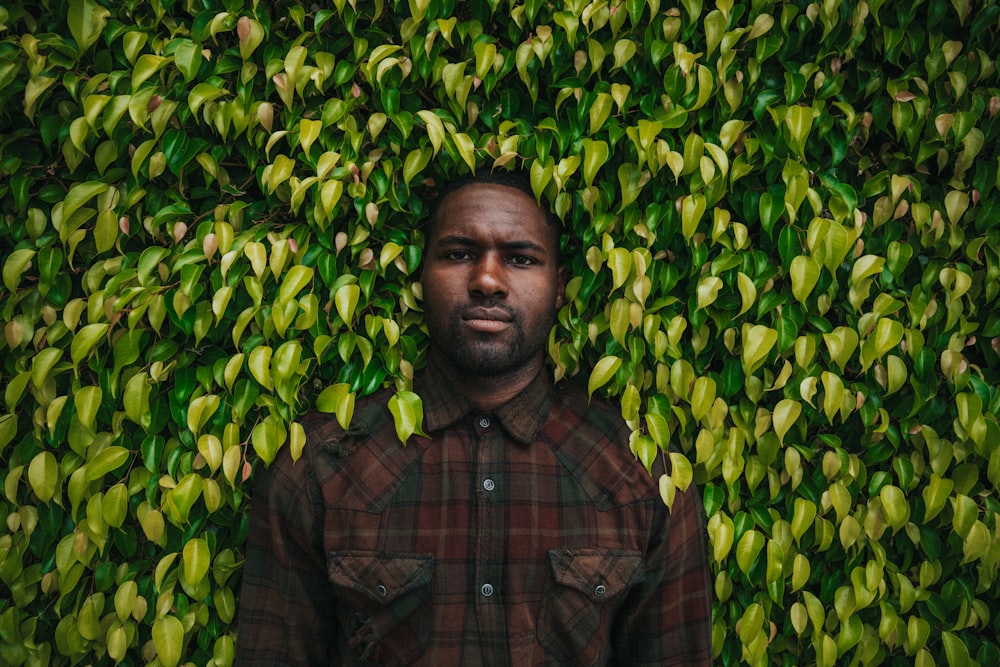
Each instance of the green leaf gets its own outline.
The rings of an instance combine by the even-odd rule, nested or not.
[[[389,399],[388,406],[393,417],[396,432],[400,442],[405,445],[410,437],[415,434],[425,436],[422,428],[423,414],[422,401],[418,395],[410,391],[400,389]]]
[[[103,323],[97,323],[95,324],[89,324],[80,329],[73,338],[70,348],[71,356],[74,366],[79,364],[90,352],[97,343],[108,331],[110,325]]]
[[[961,638],[953,633],[948,631],[942,631],[941,638],[945,651],[946,661],[949,666],[954,667],[965,667],[972,664],[969,648]]]
[[[612,97],[608,93],[600,92],[595,96],[594,101],[589,109],[590,135],[598,134],[610,115],[612,109],[613,101]]]
[[[714,276],[708,276],[699,281],[696,289],[697,297],[697,305],[698,309],[702,309],[714,303],[718,297],[720,291],[724,284],[721,278]]]
[[[690,397],[692,416],[699,421],[705,416],[712,407],[716,398],[716,384],[715,380],[707,376],[701,376],[696,379]]]
[[[596,363],[589,377],[588,384],[588,393],[591,397],[596,390],[608,383],[614,376],[620,367],[622,362],[621,358],[613,356],[605,356]]]
[[[833,423],[834,416],[839,413],[844,403],[845,391],[842,379],[837,375],[831,372],[825,371],[820,376],[824,389],[824,412],[829,423]]]
[[[134,422],[141,425],[145,428],[150,425],[149,402],[149,397],[152,389],[149,383],[149,377],[145,372],[139,372],[129,379],[124,392],[123,401],[126,416]]]
[[[792,141],[792,145],[795,149],[797,154],[801,156],[805,154],[805,148],[807,139],[810,132],[813,120],[813,109],[809,106],[796,105],[789,108],[786,116],[785,121],[789,129]]]
[[[271,372],[271,360],[273,353],[272,347],[266,346],[260,346],[253,349],[249,356],[248,363],[248,367],[254,379],[264,388],[270,390],[274,387]]]
[[[668,421],[665,417],[655,412],[647,412],[645,416],[645,421],[647,429],[655,444],[660,448],[665,450],[669,446],[671,433]]]
[[[356,284],[346,284],[337,289],[334,298],[336,309],[341,318],[349,327],[353,324],[355,311],[361,294],[360,286]]]
[[[9,292],[13,293],[17,291],[22,276],[27,272],[32,260],[35,258],[36,250],[32,249],[19,249],[12,252],[7,258],[4,263],[3,270],[3,282]]]
[[[433,112],[429,110],[422,109],[416,113],[425,123],[425,127],[432,145],[434,157],[436,156],[444,142],[446,134],[444,126],[440,118]]]
[[[197,114],[203,105],[216,99],[227,93],[227,91],[217,86],[206,83],[199,83],[193,87],[188,95],[188,105],[192,114]]]
[[[593,140],[585,137],[581,143],[584,155],[583,164],[583,169],[584,181],[588,187],[592,185],[601,167],[607,163],[610,155],[610,150],[607,142],[600,140]]]
[[[17,434],[17,417],[13,414],[0,415],[0,455],[2,455],[4,449],[14,438]]]
[[[884,485],[879,492],[879,498],[881,502],[884,515],[887,523],[893,530],[897,530],[905,525],[909,519],[910,513],[909,503],[904,493],[899,487],[892,485]]]
[[[159,662],[164,667],[175,667],[180,663],[184,645],[184,627],[180,620],[171,615],[166,615],[154,621],[152,629],[153,642]]]
[[[290,301],[297,296],[300,291],[313,280],[314,272],[312,267],[300,265],[293,265],[285,275],[280,288],[278,296],[278,301]]]
[[[254,427],[251,437],[251,442],[254,450],[264,463],[268,465],[273,461],[279,449],[285,442],[287,438],[287,431],[283,422],[278,418],[272,415],[268,415]]]
[[[777,331],[763,325],[754,325],[744,328],[742,358],[744,371],[747,376],[752,375],[764,362],[777,341]]]
[[[632,269],[632,255],[626,248],[612,248],[608,254],[607,264],[611,270],[613,282],[612,287],[612,291],[620,288],[626,281]]]
[[[50,452],[44,450],[33,457],[28,468],[28,479],[35,494],[41,502],[47,503],[54,497],[59,475],[59,467],[54,455]]]
[[[175,64],[184,77],[186,81],[191,81],[197,74],[203,60],[203,54],[201,46],[191,40],[182,38],[177,38],[173,55]]]
[[[741,298],[741,308],[737,315],[737,317],[746,313],[753,305],[757,297],[757,290],[751,278],[742,272],[739,272],[737,276],[737,283]]]
[[[93,0],[69,0],[68,20],[70,31],[81,53],[87,50],[97,41],[104,30],[111,12]]]
[[[772,422],[780,443],[784,444],[784,437],[797,420],[801,414],[802,410],[800,402],[792,399],[782,399],[775,407],[772,413]]]
[[[875,335],[875,351],[877,357],[881,357],[894,348],[902,341],[905,332],[902,324],[895,320],[888,318],[881,318],[876,326]]]
[[[798,542],[810,527],[812,527],[817,513],[817,508],[815,504],[808,499],[799,497],[795,499],[791,528],[793,538]]]
[[[185,579],[192,587],[196,587],[204,578],[209,570],[211,558],[211,552],[206,541],[201,538],[195,538],[185,543],[182,553],[182,569]]]
[[[126,448],[119,446],[111,446],[99,452],[91,459],[87,463],[85,479],[89,481],[97,480],[106,474],[118,468],[126,462],[131,457],[131,452]]]
[[[420,174],[425,170],[433,155],[432,151],[426,148],[418,148],[409,152],[406,157],[402,171],[404,183],[409,184]]]
[[[791,278],[793,296],[801,303],[805,303],[818,281],[820,273],[820,265],[810,256],[799,255],[792,259],[789,273]]]
[[[302,118],[299,122],[299,143],[306,155],[308,155],[312,145],[319,137],[323,124],[321,120]]]
[[[350,384],[340,383],[325,388],[316,399],[316,409],[322,412],[335,413],[340,426],[345,429],[349,427],[354,410],[355,400],[355,394],[350,391]]]
[[[142,84],[155,74],[166,64],[171,60],[166,57],[148,53],[140,55],[132,70],[132,82],[131,86],[133,91],[137,91],[141,88]]]
[[[737,544],[736,553],[737,565],[744,574],[748,575],[750,570],[754,565],[765,544],[765,538],[761,533],[753,529],[744,533]]]
[[[191,400],[187,410],[187,426],[193,435],[198,435],[201,429],[216,412],[220,404],[220,396],[213,394],[207,394]]]
[[[930,522],[934,517],[938,515],[945,505],[954,488],[954,480],[942,477],[936,473],[932,473],[927,485],[923,488],[922,495],[925,505],[924,523]]]
[[[475,145],[472,139],[466,133],[452,133],[451,137],[459,154],[465,163],[474,174],[476,168]]]
[[[707,208],[707,201],[704,195],[697,193],[684,198],[681,209],[682,231],[684,237],[690,241],[693,237],[702,218]]]
[[[49,378],[54,367],[61,358],[63,353],[61,349],[49,347],[37,353],[31,361],[31,382],[37,388],[43,387]]]

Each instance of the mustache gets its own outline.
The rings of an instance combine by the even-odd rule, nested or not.
[[[489,310],[496,310],[501,311],[512,320],[517,319],[518,315],[518,311],[499,300],[491,298],[473,303],[465,304],[455,309],[455,311],[460,317],[474,311]]]

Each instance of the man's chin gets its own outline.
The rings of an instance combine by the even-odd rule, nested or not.
[[[530,358],[524,358],[513,350],[495,344],[471,346],[467,344],[460,346],[454,346],[447,349],[438,349],[440,358],[460,371],[481,377],[498,377],[514,373],[530,363]]]

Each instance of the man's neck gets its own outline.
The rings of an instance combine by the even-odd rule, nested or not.
[[[507,402],[526,388],[537,376],[544,366],[544,360],[540,358],[508,373],[496,375],[481,375],[456,367],[440,354],[432,350],[427,363],[456,388],[458,392],[464,395],[480,410],[491,411]]]

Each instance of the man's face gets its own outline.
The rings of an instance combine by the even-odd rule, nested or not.
[[[532,197],[516,189],[492,184],[471,184],[449,194],[439,207],[436,221],[427,240],[422,278],[426,320],[433,350],[459,370],[482,376],[495,376],[514,373],[542,363],[546,341],[558,308],[563,304],[565,274],[559,266],[557,238]]]

